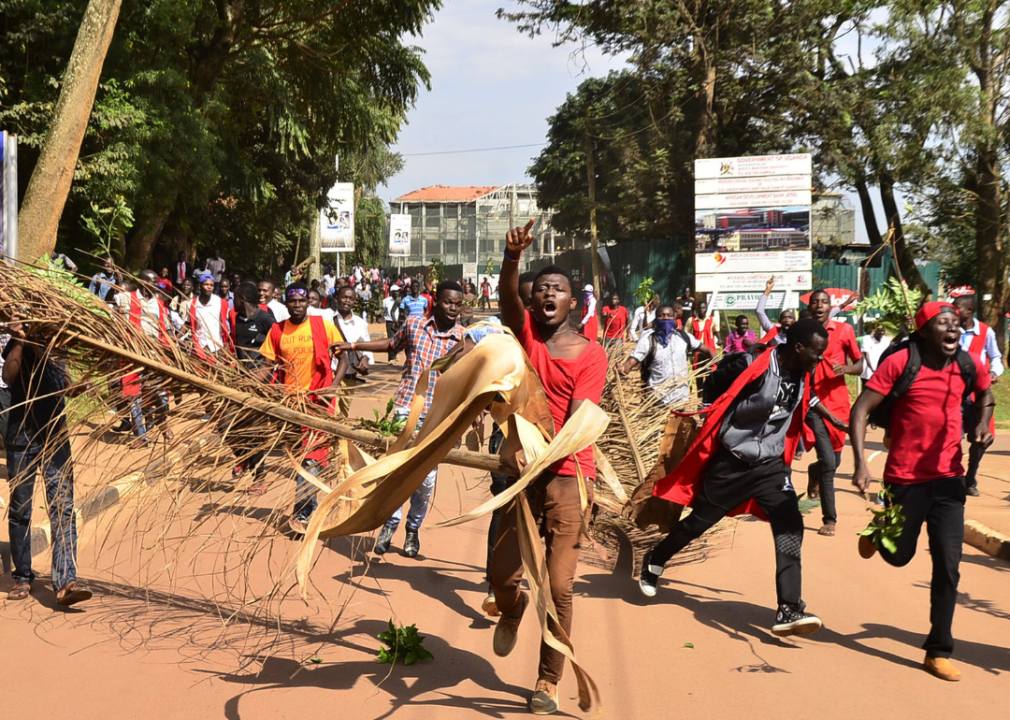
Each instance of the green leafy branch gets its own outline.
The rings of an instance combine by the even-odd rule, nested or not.
[[[395,665],[400,659],[405,666],[409,666],[420,660],[433,660],[434,656],[423,647],[424,636],[419,635],[415,624],[408,626],[395,626],[391,618],[388,624],[389,630],[378,634],[377,638],[387,646],[380,649],[377,658],[377,662]]]
[[[374,420],[363,418],[359,418],[361,425],[365,428],[386,436],[397,436],[405,429],[407,418],[403,417],[397,417],[393,416],[394,402],[391,397],[387,402],[385,413],[381,418],[377,409],[373,409]]]
[[[635,299],[638,305],[645,306],[650,302],[655,294],[654,287],[654,279],[651,277],[647,277],[642,280],[634,294]]]
[[[115,204],[110,207],[100,207],[94,202],[90,203],[92,214],[83,216],[81,221],[88,233],[95,239],[94,254],[104,257],[112,256],[114,248],[120,247],[128,231],[133,227],[134,219],[133,212],[126,202],[122,195],[117,195]]]
[[[884,549],[891,553],[896,552],[897,548],[895,540],[901,535],[906,518],[902,513],[902,505],[893,503],[893,495],[886,485],[883,485],[877,496],[884,502],[884,508],[872,511],[874,517],[860,535],[868,537],[875,547]]]
[[[897,278],[891,277],[872,295],[868,296],[862,301],[856,305],[852,312],[858,316],[869,315],[878,317],[877,323],[882,323],[888,335],[893,337],[899,333],[904,322],[905,316],[914,314],[922,300],[922,291],[907,286],[903,289],[902,284]],[[905,298],[907,293],[907,303]]]

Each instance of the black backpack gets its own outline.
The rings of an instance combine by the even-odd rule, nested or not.
[[[912,338],[907,338],[899,343],[892,344],[882,354],[877,364],[878,369],[886,358],[902,350],[908,349],[908,359],[901,375],[880,404],[868,416],[869,422],[876,427],[889,431],[893,408],[897,400],[910,390],[922,366],[921,350],[918,341]],[[955,355],[955,359],[965,385],[962,403],[973,392],[976,380],[976,366],[970,355],[959,347]]]
[[[641,378],[642,383],[645,387],[649,385],[649,378],[651,370],[658,344],[658,341],[655,336],[654,329],[649,335],[650,345],[649,352],[640,364]],[[684,330],[675,328],[674,333],[680,336],[686,346],[686,351],[689,363],[692,358],[692,353],[690,340],[687,334]]]

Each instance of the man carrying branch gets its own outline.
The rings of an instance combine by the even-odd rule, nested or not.
[[[499,287],[502,321],[514,333],[541,380],[557,432],[585,401],[599,403],[609,368],[605,350],[598,343],[576,332],[570,323],[570,314],[578,305],[570,278],[562,268],[552,265],[540,271],[534,280],[530,311],[525,308],[519,292],[519,261],[524,250],[535,240],[531,230],[535,222],[532,218],[526,226],[508,231]],[[526,488],[526,499],[546,541],[546,558],[551,594],[563,632],[570,635],[572,624],[572,589],[580,551],[580,539],[583,523],[578,476],[579,471],[586,480],[590,506],[592,502],[595,468],[592,446],[555,464]],[[516,645],[518,628],[529,601],[519,587],[523,574],[518,532],[519,502],[517,498],[504,508],[491,563],[491,585],[501,617],[494,634],[494,652],[506,657]],[[538,678],[529,709],[535,714],[548,714],[558,711],[558,685],[564,669],[564,655],[542,641]],[[552,619],[549,624],[552,632],[558,633]]]

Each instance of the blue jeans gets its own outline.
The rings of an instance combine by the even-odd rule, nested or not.
[[[52,548],[52,573],[53,585],[57,590],[76,579],[76,555],[77,535],[74,511],[74,488],[73,465],[69,441],[64,441],[43,455],[42,443],[34,442],[27,445],[9,445],[6,449],[11,499],[9,517],[9,533],[15,580],[32,581],[36,577],[32,571],[31,529],[32,509],[36,472],[41,469],[45,482],[46,499],[51,526]]]
[[[435,488],[438,470],[437,465],[425,478],[421,485],[412,495],[410,499],[410,508],[407,516],[406,529],[415,532],[419,530],[428,512],[431,497]],[[402,508],[398,508],[384,525],[394,530],[398,527],[402,517]],[[397,408],[394,412],[394,418],[406,418],[409,412]]]
[[[294,516],[306,522],[316,509],[318,504],[317,499],[318,489],[299,474],[296,474],[296,493],[294,511]],[[313,476],[318,477],[323,467],[316,460],[307,460],[302,463],[303,469]]]
[[[167,419],[169,408],[167,392],[161,391],[149,391],[147,386],[142,384],[142,393],[131,400],[130,406],[132,430],[137,438],[144,438],[148,429],[153,429],[154,426],[164,423]]]

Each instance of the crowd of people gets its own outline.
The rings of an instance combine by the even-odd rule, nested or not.
[[[195,269],[181,253],[175,265],[124,280],[110,260],[93,276],[90,291],[157,342],[173,335],[201,359],[235,358],[262,382],[277,382],[346,417],[354,388],[383,352],[392,364],[402,351],[406,357],[393,400],[395,417],[407,418],[424,378],[419,428],[428,414],[439,375],[432,362],[506,328],[516,337],[540,378],[557,431],[586,402],[599,403],[612,366],[623,377],[638,368],[643,386],[664,409],[684,410],[693,396],[688,377],[700,363],[717,362],[703,393],[704,422],[684,461],[656,486],[655,494],[693,511],[645,556],[638,584],[645,597],[656,597],[665,564],[729,513],[748,512],[769,520],[774,541],[777,603],[770,631],[779,636],[810,634],[823,625],[802,600],[803,521],[790,465],[803,449],[817,456],[809,470],[807,494],[821,499],[822,536],[836,533],[835,476],[846,439],[851,438],[856,464],[854,483],[865,494],[871,483],[864,451],[867,424],[886,408],[891,446],[883,476],[883,502],[900,503],[907,520],[895,550],[861,537],[859,552],[901,566],[911,561],[923,523],[932,540],[931,630],[926,642],[925,669],[946,680],[958,680],[951,635],[966,494],[977,494],[977,469],[991,438],[993,402],[990,386],[1004,371],[993,331],[975,319],[973,298],[924,304],[905,338],[889,339],[880,325],[858,342],[850,324],[835,319],[837,308],[826,291],[813,291],[805,311],[783,309],[773,324],[765,311],[775,283],[769,281],[756,312],[763,335],[760,340],[743,314],[728,329],[688,287],[670,303],[653,296],[630,312],[613,292],[597,314],[595,287],[577,283],[558,265],[520,275],[519,260],[533,240],[531,223],[508,232],[497,290],[500,315],[475,324],[478,311],[491,309],[490,279],[428,283],[425,279],[354,266],[345,278],[326,267],[321,279],[305,283],[300,266],[292,266],[281,286],[266,278],[254,283],[232,272],[218,251]],[[31,500],[36,469],[42,470],[53,524],[53,580],[59,603],[73,604],[91,596],[76,577],[72,458],[62,405],[65,392],[86,390],[71,383],[63,368],[28,344],[18,318],[11,318],[2,374],[10,396],[6,436],[9,472],[14,484],[10,515],[15,584],[9,599],[27,598],[32,582],[30,543]],[[591,447],[552,466],[526,489],[526,501],[545,539],[550,590],[558,621],[549,625],[560,638],[571,635],[575,575],[585,519],[578,477],[587,480],[590,507],[596,468]],[[500,657],[511,653],[529,600],[521,588],[522,562],[517,534],[517,502],[496,513],[489,528],[485,612],[499,618],[492,648]],[[146,445],[154,428],[170,441],[169,399],[153,376],[138,372],[122,378],[119,390],[135,448]],[[556,712],[565,656],[544,641],[530,707],[538,715]],[[402,550],[411,559],[420,554],[421,531],[439,475],[436,467],[410,498]],[[316,506],[316,488],[298,473],[290,528],[302,533]],[[263,492],[263,457],[237,449],[233,478],[254,475],[249,493]],[[328,461],[326,439],[305,431],[303,469],[316,476]],[[402,517],[398,509],[381,528],[372,550],[389,553]],[[847,375],[861,377],[865,388],[850,408]],[[966,432],[972,442],[967,473],[961,463],[961,439]],[[371,338],[369,319],[385,323],[385,338]],[[511,478],[493,477],[492,493],[502,492]]]

